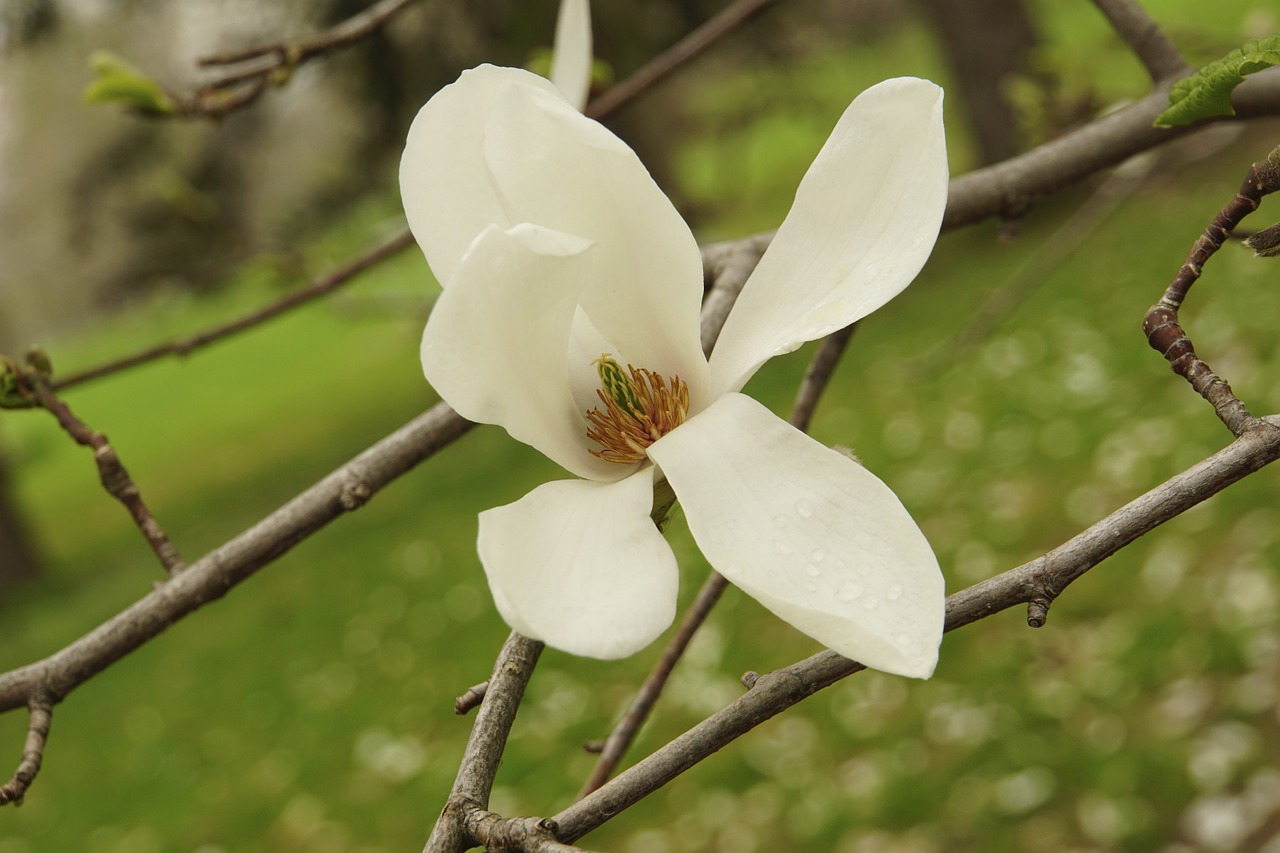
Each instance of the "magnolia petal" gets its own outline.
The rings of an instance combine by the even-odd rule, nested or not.
[[[719,337],[711,359],[713,395],[740,389],[764,361],[851,324],[880,307],[910,283],[928,259],[939,230],[947,199],[948,171],[942,116],[943,91],[933,83],[915,78],[896,78],[866,89],[847,109],[801,183],[792,208],[741,293]]]
[[[566,365],[567,346],[580,292],[595,276],[594,247],[581,238],[529,225],[519,225],[507,231],[492,226],[479,236],[455,274],[454,285],[444,290],[430,315],[422,341],[421,354],[425,376],[440,396],[468,420],[501,425],[515,438],[530,445],[578,476],[601,480],[616,480],[634,469],[590,456],[586,420],[574,399]]]
[[[562,0],[558,12],[550,79],[578,111],[582,111],[588,100],[591,77],[593,53],[589,0]]]
[[[791,427],[752,399],[732,392],[651,446],[648,452],[674,487],[698,546],[716,570],[787,622],[832,649],[873,669],[925,679],[934,671],[944,620],[944,585],[936,558],[920,530],[889,488],[863,467]]]
[[[670,376],[679,375],[691,388],[697,408],[706,389],[707,368],[700,342],[699,313],[703,287],[700,250],[686,224],[627,144],[598,123],[581,115],[562,99],[516,86],[492,110],[485,134],[485,158],[508,215],[515,221],[528,221],[593,241],[598,276],[581,295],[581,307],[592,323],[632,364]]]
[[[469,245],[480,233],[493,224],[505,229],[522,221],[508,217],[484,159],[483,131],[496,102],[514,88],[539,91],[564,100],[554,84],[536,75],[486,64],[463,72],[458,81],[441,89],[422,107],[411,125],[400,164],[399,177],[402,198],[409,225],[439,283],[447,286]]]
[[[516,502],[480,514],[478,550],[499,611],[513,630],[558,649],[578,655],[607,659],[625,657],[651,644],[674,620],[679,577],[674,554],[650,518],[654,469],[651,465],[614,484],[571,480],[547,482]]]

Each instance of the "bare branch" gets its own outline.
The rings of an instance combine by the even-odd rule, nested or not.
[[[676,665],[686,650],[694,635],[704,622],[728,585],[728,581],[717,572],[712,571],[687,611],[679,627],[639,690],[628,709],[601,746],[599,760],[578,795],[579,799],[600,787],[610,777],[659,698]],[[855,324],[827,336],[806,371],[790,419],[793,426],[807,432],[814,411],[855,329]],[[704,308],[703,322],[713,321],[719,315]]]
[[[1167,106],[1168,88],[1165,84],[1142,99],[1098,119],[1084,127],[999,164],[971,172],[952,180],[943,226],[944,230],[971,224],[993,216],[1016,217],[1023,215],[1036,200],[1119,163],[1136,154],[1178,139],[1198,125],[1180,128],[1154,128],[1154,120]],[[1247,79],[1232,95],[1238,119],[1280,114],[1280,71],[1271,68]]]
[[[5,359],[20,384],[22,392],[36,404],[51,413],[65,432],[78,444],[92,449],[101,482],[105,490],[123,505],[166,571],[172,575],[186,568],[184,561],[146,505],[140,492],[105,435],[91,428],[73,414],[67,404],[57,397],[50,387],[46,370],[20,371],[17,366]],[[47,366],[47,360],[40,353],[36,358]],[[28,363],[33,362],[33,354],[28,354]]]
[[[734,29],[772,4],[776,0],[737,0],[695,29],[670,48],[651,60],[624,80],[609,88],[587,106],[585,114],[591,118],[602,119],[629,103],[686,63],[695,58]]]
[[[454,710],[457,715],[464,715],[482,703],[486,694],[489,682],[484,681],[469,688],[454,700]]]
[[[512,632],[498,655],[484,700],[480,707],[450,795],[425,847],[425,853],[443,853],[468,849],[480,835],[477,812],[487,809],[493,782],[500,764],[508,734],[516,716],[526,686],[543,648],[543,644]],[[484,832],[496,832],[491,827]]]
[[[167,356],[185,356],[194,351],[261,324],[266,321],[327,294],[350,282],[363,272],[415,243],[409,229],[404,229],[346,264],[290,292],[269,305],[229,322],[206,330],[190,337],[153,346],[133,354],[67,376],[50,383],[54,389],[63,389]]]
[[[1147,71],[1153,82],[1157,83],[1187,74],[1192,70],[1174,44],[1163,31],[1155,20],[1150,17],[1135,0],[1093,0],[1094,4],[1108,20],[1115,31],[1129,46]]]
[[[792,425],[804,432],[808,432],[813,414],[857,326],[857,322],[833,333],[824,339],[805,372],[789,420]]]
[[[28,701],[29,725],[21,760],[13,776],[0,789],[0,805],[12,803],[20,806],[28,788],[38,773],[42,763],[44,751],[51,725],[52,703],[45,696],[34,696]]]
[[[712,571],[687,611],[678,628],[638,691],[624,715],[605,740],[600,750],[600,758],[578,795],[580,800],[604,784],[610,777],[659,698],[672,672],[686,650],[694,635],[704,622],[728,585],[728,581],[717,572]]]
[[[1212,405],[1219,418],[1236,436],[1256,427],[1258,422],[1234,394],[1227,382],[1219,377],[1197,356],[1193,344],[1178,322],[1178,312],[1191,287],[1200,278],[1204,266],[1223,244],[1243,218],[1257,209],[1263,196],[1280,189],[1280,146],[1266,160],[1253,164],[1232,201],[1220,211],[1197,239],[1186,260],[1161,298],[1146,314],[1142,325],[1149,344],[1167,359],[1175,373],[1183,377]]]
[[[1074,580],[1144,534],[1280,457],[1280,415],[1259,420],[1259,427],[1237,438],[1231,445],[1119,509],[1064,544],[1037,559],[947,597],[946,631],[951,631],[1021,603],[1035,603],[1035,617]],[[555,817],[558,839],[572,842],[611,819],[741,735],[821,689],[865,668],[827,649],[796,664],[759,677],[747,693]]]
[[[243,533],[203,557],[94,630],[49,657],[0,675],[0,712],[23,706],[34,696],[46,695],[58,703],[79,685],[157,635],[184,616],[222,597],[233,587],[342,514],[358,509],[383,487],[435,453],[474,426],[442,402],[360,454]]]
[[[269,85],[278,85],[286,81],[294,70],[309,60],[354,43],[374,33],[393,17],[418,0],[380,0],[359,13],[325,31],[296,39],[281,41],[241,51],[201,58],[197,64],[203,67],[241,66],[227,71],[189,95],[168,94],[177,106],[176,115],[187,117],[220,117],[257,99]]]

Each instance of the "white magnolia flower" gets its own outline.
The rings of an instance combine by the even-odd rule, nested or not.
[[[678,582],[675,555],[649,518],[656,475],[665,476],[681,502],[693,535],[711,565],[780,617],[822,643],[875,669],[923,678],[934,670],[944,617],[944,585],[932,549],[893,492],[866,469],[790,426],[739,390],[765,361],[857,321],[899,293],[923,267],[938,233],[948,188],[940,88],[911,77],[886,81],[862,93],[846,111],[797,191],[795,204],[737,301],[709,361],[698,343],[703,265],[692,233],[629,147],[601,125],[584,117],[547,80],[519,70],[481,65],[438,93],[422,108],[409,133],[399,178],[410,226],[444,290],[427,324],[421,351],[426,376],[442,397],[467,419],[500,425],[579,477],[541,485],[516,503],[480,513],[478,548],[498,609],[514,630],[568,652],[602,658],[625,657],[652,642],[674,619]]]

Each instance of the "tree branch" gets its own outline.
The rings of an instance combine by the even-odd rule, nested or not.
[[[168,93],[176,106],[175,115],[186,117],[221,117],[256,100],[271,85],[282,85],[296,69],[307,61],[337,49],[348,46],[374,33],[393,17],[418,0],[380,0],[359,13],[325,31],[296,39],[284,40],[241,51],[204,57],[196,61],[200,67],[217,67],[238,66],[200,87],[191,96]]]
[[[32,696],[28,703],[29,724],[21,761],[12,777],[0,789],[0,805],[12,803],[19,806],[22,802],[26,791],[37,775],[42,763],[44,750],[50,729],[52,712],[52,702],[42,695]]]
[[[37,349],[28,355],[28,363],[35,369],[24,372],[6,358],[9,369],[17,379],[21,393],[54,416],[63,430],[77,443],[92,450],[101,483],[106,491],[123,505],[166,571],[172,576],[186,568],[184,561],[146,505],[137,487],[105,435],[91,428],[73,414],[67,405],[50,389],[48,360]]]
[[[383,487],[435,453],[474,426],[442,402],[360,454],[243,533],[203,557],[94,630],[47,658],[0,675],[0,712],[20,707],[36,696],[44,695],[57,704],[73,689],[157,635],[184,616],[222,597],[226,592],[340,515],[358,509]]]
[[[657,56],[622,81],[606,90],[589,104],[584,112],[589,117],[601,120],[629,103],[682,66],[698,56],[730,32],[772,4],[776,0],[737,0],[692,31],[670,48]]]
[[[327,294],[350,282],[363,272],[414,244],[414,239],[408,229],[403,229],[390,238],[368,250],[350,262],[286,294],[274,302],[230,322],[216,326],[184,339],[162,343],[100,365],[83,370],[52,382],[51,387],[58,390],[70,387],[167,356],[185,356],[194,351],[251,328]]]
[[[1115,31],[1129,46],[1147,71],[1153,82],[1158,83],[1169,79],[1187,75],[1192,70],[1174,44],[1157,24],[1135,0],[1093,0],[1094,4],[1107,19]]]
[[[1150,308],[1143,321],[1143,328],[1149,344],[1168,360],[1174,372],[1186,379],[1199,394],[1214,407],[1215,413],[1236,436],[1255,426],[1257,421],[1232,391],[1228,383],[1219,377],[1197,355],[1191,341],[1179,324],[1178,312],[1191,287],[1200,278],[1204,266],[1223,244],[1243,218],[1257,209],[1263,196],[1280,189],[1280,147],[1276,147],[1266,160],[1253,164],[1236,195],[1215,217],[1195,242],[1186,260],[1158,302]]]
[[[503,833],[488,819],[502,820],[486,811],[494,780],[500,764],[508,735],[517,713],[527,684],[543,648],[543,644],[512,632],[499,653],[448,800],[424,848],[424,853],[450,853],[467,849],[483,836],[492,836],[494,844]]]
[[[1280,416],[1270,416],[1221,451],[1122,507],[1046,555],[947,597],[946,631],[951,631],[1021,603],[1029,603],[1029,621],[1039,626],[1049,603],[1077,578],[1137,538],[1280,457]],[[747,693],[588,796],[555,815],[558,839],[571,843],[596,828],[756,726],[827,686],[865,668],[829,650],[758,678]]]

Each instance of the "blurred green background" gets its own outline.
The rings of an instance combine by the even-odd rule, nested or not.
[[[1037,631],[1011,610],[946,637],[937,674],[928,683],[865,673],[833,687],[742,739],[586,839],[585,846],[608,851],[999,851],[1280,849],[1280,524],[1274,471],[1263,471],[1136,543],[1072,586]],[[515,499],[560,471],[494,427],[480,427],[214,604],[75,691],[56,711],[45,766],[22,808],[0,811],[0,853],[201,851],[399,851],[420,849],[451,783],[472,720],[453,716],[452,698],[486,675],[507,631],[494,611],[474,551],[476,512]],[[1228,442],[1212,412],[1147,346],[1138,325],[1210,218],[1230,197],[1250,164],[1275,146],[1280,125],[1262,122],[1245,133],[1202,136],[1036,206],[1009,241],[990,223],[944,236],[919,281],[860,327],[812,426],[820,441],[847,444],[900,495],[935,547],[952,591],[1029,560]],[[329,299],[185,359],[162,361],[68,391],[66,400],[85,421],[108,434],[156,514],[188,559],[222,543],[435,401],[417,362],[417,344],[435,287],[417,251],[408,251]],[[796,183],[842,109],[865,85],[899,73],[950,81],[934,35],[916,10],[895,10],[864,39],[827,31],[799,5],[768,62],[757,55],[778,22],[766,15],[750,29],[749,46],[712,53],[653,99],[671,116],[662,176],[705,240],[739,236],[778,224]],[[0,670],[48,655],[143,595],[160,576],[142,539],[98,485],[91,459],[40,412],[3,412],[0,433],[19,502],[44,560],[38,580],[0,591]],[[64,372],[229,319],[357,253],[402,225],[397,197],[384,188],[293,242],[287,261],[266,252],[203,288],[151,287],[90,322],[44,332],[40,340]],[[611,664],[545,652],[514,731],[491,804],[501,814],[551,814],[566,805],[594,763],[581,744],[604,735],[657,655],[658,647]],[[1233,244],[1214,258],[1183,316],[1199,350],[1258,414],[1275,410],[1279,392],[1277,268]],[[814,644],[731,588],[690,650],[634,752],[655,748],[741,693],[740,673],[773,669],[813,653]],[[1089,4],[1031,3],[1042,42],[1034,62],[1055,84],[1017,89],[1030,143],[1055,131],[1054,110],[1070,102],[1096,109],[1145,91],[1145,78]],[[1199,63],[1278,23],[1263,3],[1213,13],[1191,0],[1151,1],[1146,4]],[[781,413],[787,410],[813,346],[770,364],[747,389]],[[709,570],[677,517],[671,528],[688,600]],[[948,123],[954,174],[977,161],[955,98]],[[0,774],[18,761],[26,716],[0,716]],[[1072,216],[1101,192],[1116,194],[1116,209],[1083,221]]]

